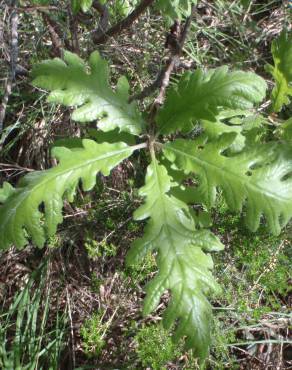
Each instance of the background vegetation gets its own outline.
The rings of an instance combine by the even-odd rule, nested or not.
[[[125,269],[124,258],[130,244],[141,232],[142,226],[132,220],[131,215],[141,201],[137,195],[137,189],[144,181],[145,157],[137,156],[114,170],[109,178],[100,177],[97,185],[90,194],[79,193],[73,205],[65,204],[65,221],[43,251],[30,246],[20,252],[13,248],[0,255],[0,369],[66,369],[198,369],[191,351],[185,352],[182,344],[174,345],[169,336],[160,326],[161,313],[169,297],[164,296],[154,316],[142,318],[140,309],[144,295],[143,286],[156,272],[155,259],[150,254],[143,265]],[[16,8],[18,16],[18,48],[17,75],[7,107],[3,130],[0,134],[0,182],[7,181],[15,183],[22,174],[37,169],[45,169],[52,165],[48,155],[52,144],[70,136],[78,137],[93,135],[89,128],[81,128],[70,120],[69,110],[46,104],[46,94],[30,85],[29,71],[36,62],[59,55],[63,46],[85,57],[96,48],[110,61],[114,82],[121,73],[127,75],[137,93],[154,80],[167,56],[164,45],[168,27],[156,11],[147,11],[125,32],[97,45],[92,41],[92,30],[98,27],[99,13],[94,6],[89,12],[73,14],[67,1],[55,1],[54,6],[36,5],[34,1],[19,1]],[[224,294],[213,302],[215,317],[213,344],[207,365],[208,369],[292,369],[291,309],[292,297],[291,252],[291,224],[277,237],[271,237],[263,228],[254,235],[244,228],[241,218],[226,210],[219,200],[212,228],[226,246],[226,250],[215,258],[216,277],[225,289]],[[269,80],[263,66],[271,61],[270,45],[272,41],[281,31],[284,26],[290,27],[291,17],[288,1],[212,0],[199,3],[184,50],[183,63],[174,75],[173,80],[187,68],[210,67],[226,64],[232,67],[255,71]],[[1,1],[0,39],[3,44],[0,71],[3,83],[0,92],[4,96],[6,78],[9,74],[11,21],[14,2]],[[278,129],[278,118],[283,120],[292,116],[291,103],[276,117],[270,115],[265,104],[260,108],[264,127],[263,136]],[[112,1],[110,19],[113,24],[129,13],[138,1]]]

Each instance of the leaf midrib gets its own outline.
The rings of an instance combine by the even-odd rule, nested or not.
[[[172,254],[173,254],[178,258],[173,258],[174,262],[176,260],[178,263],[180,267],[182,278],[181,276],[181,281],[186,281],[185,276],[184,267],[180,258],[178,257],[179,253],[177,253],[177,249],[174,242],[172,237],[171,236],[172,234],[170,229],[173,229],[171,225],[167,222],[168,219],[166,210],[165,201],[166,193],[162,191],[162,188],[158,174],[157,169],[158,164],[156,160],[154,160],[155,177],[159,190],[159,191],[161,202],[163,206],[163,210],[164,218],[166,221],[162,226],[160,233],[162,232],[164,228],[168,231],[165,231],[170,242],[171,247],[168,248],[167,255]],[[163,280],[167,279],[170,274],[173,267],[173,263],[168,271],[167,277]],[[159,238],[159,235],[156,237]],[[175,232],[178,232],[175,230],[174,228]],[[164,258],[166,258],[165,255]]]
[[[34,186],[30,189],[28,187],[28,190],[24,190],[24,193],[20,193],[19,202],[16,203],[15,207],[14,207],[7,211],[10,216],[6,218],[6,222],[5,223],[1,225],[1,228],[6,225],[9,220],[15,212],[20,206],[20,204],[26,200],[30,195],[32,191],[34,192],[39,188],[61,176],[65,174],[66,172],[71,171],[77,171],[84,167],[88,166],[93,163],[101,160],[109,158],[127,151],[134,151],[136,146],[131,146],[133,147],[128,147],[121,149],[118,151],[108,153],[97,158],[95,156],[95,158],[91,160],[76,166],[68,168],[60,172],[56,172],[55,176],[50,176],[48,179],[46,178],[42,181]],[[55,169],[58,167],[56,167],[49,170]],[[5,201],[4,206],[6,203]],[[86,150],[85,147],[84,150]]]
[[[218,85],[212,92],[212,97],[216,96],[218,94],[218,90],[222,90],[226,86],[230,85],[231,81],[227,79],[225,80],[224,80],[222,84]],[[167,126],[171,127],[174,120],[177,119],[176,115],[173,115],[173,118],[167,121],[165,121],[160,127],[158,132],[163,133],[164,128]],[[198,102],[198,99],[195,103],[196,106],[201,103],[201,101],[211,94],[209,93],[205,93],[207,94],[202,93]],[[248,76],[241,76],[243,77],[237,79],[236,82],[240,82],[241,83],[245,82],[246,84],[246,77]],[[213,74],[210,79],[206,83],[206,85],[210,83],[212,80]],[[196,117],[190,117],[190,119],[196,119]],[[229,73],[225,71],[225,76]],[[189,106],[188,102],[184,103]],[[199,88],[197,84],[196,89]],[[182,109],[183,112],[186,109]],[[232,97],[233,96],[229,97],[232,98]],[[246,97],[245,100],[247,100]]]

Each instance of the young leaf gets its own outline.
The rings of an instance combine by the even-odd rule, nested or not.
[[[75,190],[80,180],[84,190],[90,190],[94,185],[96,181],[96,174],[101,171],[104,175],[108,175],[111,169],[132,153],[135,147],[129,147],[125,143],[107,144],[109,143],[98,144],[91,140],[83,139],[83,148],[68,149],[63,147],[57,147],[53,149],[53,155],[59,160],[59,164],[55,167],[45,171],[38,171],[30,173],[21,180],[18,187],[11,192],[8,187],[8,196],[0,198],[4,203],[0,208],[0,249],[7,249],[12,243],[19,248],[24,246],[27,242],[27,234],[31,235],[33,241],[37,246],[42,247],[46,238],[52,235],[56,232],[57,225],[62,222],[62,216],[63,198],[66,197],[69,201],[73,201]]]
[[[276,143],[269,143],[247,148],[249,149],[229,157],[223,154],[234,141],[235,134],[223,134],[216,142],[203,143],[199,140],[178,140],[165,145],[164,153],[169,160],[175,163],[179,167],[184,169],[186,173],[195,173],[199,178],[200,185],[198,189],[202,195],[202,200],[208,207],[213,206],[216,199],[217,187],[221,188],[228,206],[233,210],[239,211],[246,202],[246,221],[249,228],[254,231],[258,228],[261,216],[265,216],[270,228],[273,233],[278,234],[283,226],[287,224],[292,215],[292,180],[291,176],[292,166],[292,152],[287,146]]]
[[[198,1],[186,0],[157,0],[155,3],[156,8],[161,11],[161,12],[164,16],[168,18],[169,21],[173,21],[176,19],[180,19],[184,16],[189,16],[191,12],[191,8],[192,4],[196,4],[197,2]]]
[[[4,182],[3,186],[4,187],[0,188],[0,204],[5,202],[8,197],[13,194],[15,190],[8,182]]]
[[[292,143],[292,118],[290,118],[282,124],[278,130],[279,131],[282,138],[288,142]]]
[[[71,0],[71,6],[73,14],[77,14],[80,10],[81,8],[81,4],[80,0]]]
[[[224,133],[229,133],[233,132],[237,134],[235,139],[229,149],[232,152],[238,152],[242,150],[247,143],[252,140],[247,140],[246,136],[248,132],[252,131],[251,136],[255,142],[257,140],[257,136],[255,133],[262,125],[264,118],[260,116],[254,116],[251,112],[239,110],[227,110],[219,113],[215,121],[202,120],[200,123],[204,130],[204,134],[208,137],[208,140],[215,140]]]
[[[275,80],[275,86],[272,92],[272,108],[274,112],[280,112],[283,106],[290,103],[289,96],[292,96],[292,33],[288,33],[287,31],[283,31],[278,39],[274,40],[272,43],[272,49],[271,47],[274,62],[274,66],[270,65],[265,66],[266,70],[271,73]]]
[[[132,134],[138,134],[142,132],[143,121],[135,103],[128,103],[129,93],[128,94],[129,86],[125,77],[120,78],[115,91],[112,90],[109,84],[109,74],[107,62],[101,58],[98,52],[93,52],[89,59],[89,70],[83,60],[71,52],[64,51],[64,61],[58,58],[42,62],[33,69],[34,85],[51,91],[48,97],[48,101],[69,106],[77,106],[72,115],[73,120],[80,122],[87,122],[98,120],[98,127],[104,131],[110,131],[118,128],[122,131],[128,132]]]
[[[71,4],[72,10],[74,14],[78,13],[81,8],[83,12],[86,12],[91,8],[93,0],[71,0]]]
[[[214,121],[219,112],[219,108],[228,109],[248,109],[253,107],[253,104],[261,102],[265,95],[266,87],[265,81],[260,77],[253,73],[239,71],[229,72],[228,67],[224,66],[205,73],[202,70],[198,70],[193,73],[189,72],[185,73],[177,85],[173,86],[168,93],[165,103],[158,113],[157,121],[161,135],[172,133],[178,130],[183,130],[191,125],[193,121],[202,119]]]
[[[204,230],[197,231],[193,220],[185,203],[168,194],[171,188],[176,185],[169,176],[165,167],[153,160],[147,171],[145,186],[140,189],[140,195],[146,198],[145,202],[135,213],[133,217],[137,220],[149,219],[144,236],[134,242],[127,258],[127,264],[135,263],[142,258],[150,251],[154,250],[158,252],[157,264],[159,269],[157,276],[146,287],[147,294],[144,306],[144,315],[148,314],[155,309],[159,302],[161,296],[165,291],[170,290],[171,300],[164,316],[164,326],[169,329],[179,319],[175,334],[175,340],[187,335],[187,346],[195,348],[197,355],[203,359],[207,354],[210,340],[211,307],[207,300],[205,295],[211,291],[218,292],[218,286],[210,272],[213,266],[212,260],[209,254],[205,254],[204,251],[216,251],[224,248],[216,237],[208,231]]]

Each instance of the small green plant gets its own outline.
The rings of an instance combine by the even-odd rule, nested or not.
[[[148,253],[145,257],[143,261],[138,264],[134,264],[127,267],[125,271],[125,275],[130,276],[133,283],[134,284],[140,283],[146,281],[150,274],[155,272],[157,267],[156,263],[155,258],[151,253]]]
[[[212,307],[208,300],[210,294],[219,294],[221,290],[212,273],[213,265],[211,253],[221,251],[224,247],[217,236],[209,230],[210,214],[220,193],[225,206],[234,212],[244,215],[246,225],[252,232],[257,231],[263,221],[271,232],[277,235],[292,217],[292,156],[291,145],[274,137],[263,143],[256,134],[256,141],[250,133],[253,126],[246,120],[265,97],[267,85],[263,78],[252,72],[232,71],[225,65],[212,70],[198,69],[186,72],[168,88],[170,69],[180,57],[188,28],[192,18],[188,17],[171,50],[172,54],[169,65],[164,72],[158,96],[148,108],[141,112],[135,95],[130,96],[128,80],[120,76],[114,89],[111,84],[108,65],[98,52],[93,52],[87,62],[75,54],[64,50],[64,57],[45,61],[35,66],[33,72],[34,86],[50,91],[47,101],[72,108],[72,119],[81,124],[96,122],[95,138],[79,140],[75,147],[69,139],[68,145],[53,147],[52,154],[58,165],[45,171],[32,172],[22,178],[16,187],[5,182],[0,192],[0,248],[6,249],[13,245],[22,249],[30,239],[37,247],[43,247],[47,239],[53,236],[63,219],[62,210],[64,201],[73,202],[79,183],[85,192],[94,188],[98,172],[107,177],[113,169],[136,152],[146,151],[147,167],[144,184],[138,192],[144,203],[133,213],[136,221],[147,220],[143,236],[134,241],[127,257],[127,265],[139,264],[149,253],[155,253],[158,273],[147,285],[143,312],[146,316],[156,309],[164,292],[169,291],[171,297],[163,318],[163,324],[167,331],[175,326],[174,339],[186,338],[186,347],[193,349],[196,356],[203,360],[207,356],[211,339]],[[93,321],[103,329],[90,332],[91,322],[87,323],[82,333],[88,350],[99,353],[106,328],[101,324],[101,316],[96,316]],[[189,15],[192,2],[159,0],[155,5],[171,19],[183,17],[184,11]],[[282,52],[276,55],[281,59],[277,65],[287,77],[291,76],[292,63],[285,63]],[[79,1],[80,8],[87,11],[92,1]],[[204,131],[193,136],[193,130],[198,121]],[[109,230],[117,227],[111,218],[104,222]],[[280,38],[279,45],[292,38],[286,34]],[[90,252],[97,247],[94,243],[87,248]]]
[[[61,353],[65,346],[65,338],[67,322],[67,312],[57,312],[55,319],[55,327],[49,327],[49,315],[50,311],[49,307],[51,298],[50,293],[50,287],[46,281],[48,260],[45,260],[31,275],[28,281],[23,289],[15,294],[13,301],[8,309],[2,307],[0,313],[0,368],[5,370],[16,369],[41,369],[45,367],[54,370],[58,370]]]
[[[236,342],[236,336],[235,332],[232,328],[224,327],[223,323],[224,317],[221,319],[219,315],[214,321],[213,338],[212,339],[214,348],[216,348],[216,352],[212,354],[212,362],[210,362],[211,368],[215,370],[223,370],[227,368],[226,363],[230,364],[228,367],[235,370],[239,369],[236,364],[234,360],[230,355],[227,344]]]
[[[166,369],[167,362],[171,361],[177,358],[181,353],[181,348],[177,345],[173,343],[169,334],[162,326],[158,325],[151,325],[142,327],[135,336],[135,340],[137,344],[137,348],[136,350],[138,357],[144,368],[150,367],[154,370],[161,370]]]
[[[115,256],[117,252],[117,248],[113,243],[109,243],[105,240],[98,242],[89,237],[87,237],[84,245],[90,258],[95,259],[103,256],[104,257],[111,257]]]
[[[104,340],[108,327],[108,323],[103,323],[103,313],[94,313],[91,317],[84,322],[80,329],[80,333],[82,340],[82,346],[86,355],[89,357],[98,357],[102,350],[105,345],[105,340]]]
[[[280,112],[283,106],[288,104],[292,95],[292,67],[291,69],[292,61],[292,37],[288,32],[283,31],[279,38],[273,41],[272,46],[272,51],[274,66],[266,65],[266,70],[271,73],[274,78],[276,82],[275,86],[272,92],[272,96],[273,111]]]

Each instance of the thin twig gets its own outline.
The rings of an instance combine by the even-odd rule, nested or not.
[[[47,25],[48,29],[52,42],[55,54],[59,57],[63,56],[62,55],[62,41],[59,35],[55,22],[44,12],[42,13],[42,17],[43,19],[45,24]]]
[[[106,5],[102,5],[99,1],[95,0],[94,2],[93,0],[93,7],[100,13],[100,17],[99,24],[97,30],[94,31],[94,36],[97,40],[98,39],[104,36],[105,33],[109,26],[109,13],[108,9]]]
[[[105,31],[100,35],[100,31],[99,29],[93,32],[92,37],[93,42],[96,44],[100,44],[106,41],[107,39],[108,38],[113,36],[119,33],[125,29],[129,28],[138,17],[155,1],[153,0],[142,0],[140,4],[125,18],[109,29]]]
[[[19,166],[21,165],[15,164],[10,164],[4,163],[0,163],[0,167],[9,167],[4,170],[6,171],[19,170],[30,172],[36,171],[35,170],[30,168]]]
[[[240,342],[236,343],[226,344],[227,347],[233,347],[247,345],[252,345],[252,346],[256,344],[292,344],[292,341],[290,340],[272,340],[268,339],[268,340],[248,341],[244,342]]]
[[[40,11],[45,24],[47,25],[54,49],[55,54],[60,57],[62,54],[63,44],[65,44],[65,48],[69,50],[71,49],[71,46],[69,42],[65,37],[63,41],[62,32],[62,31],[59,24],[49,16],[48,12],[45,11],[41,9],[43,7],[36,7],[36,9]],[[66,11],[65,9],[64,12]]]
[[[13,85],[15,80],[16,69],[18,56],[18,27],[19,19],[17,11],[17,1],[15,0],[12,3],[13,10],[12,10],[10,18],[11,30],[11,35],[10,58],[10,71],[9,75],[6,80],[4,96],[0,108],[0,134],[3,130],[5,117],[6,115],[6,110],[9,98],[12,92]]]
[[[138,100],[142,100],[146,97],[152,94],[156,89],[160,89],[159,93],[154,103],[155,106],[162,104],[165,96],[166,89],[169,84],[171,74],[176,66],[179,66],[179,60],[182,53],[187,34],[191,24],[194,15],[195,7],[196,8],[193,4],[191,14],[187,19],[184,26],[182,31],[178,33],[175,38],[174,33],[168,34],[166,44],[169,47],[171,54],[165,65],[161,70],[158,75],[155,81],[139,93],[130,97],[129,101]],[[177,21],[173,27],[177,25]]]
[[[30,6],[28,7],[18,7],[17,10],[19,12],[25,12],[23,13],[38,11],[44,12],[42,11],[57,11],[59,12],[63,10],[58,7],[54,6]]]
[[[76,15],[74,15],[71,8],[71,3],[70,5],[69,3],[68,8],[69,27],[71,33],[72,45],[72,51],[77,54],[80,54],[80,49],[78,35],[78,25]]]

